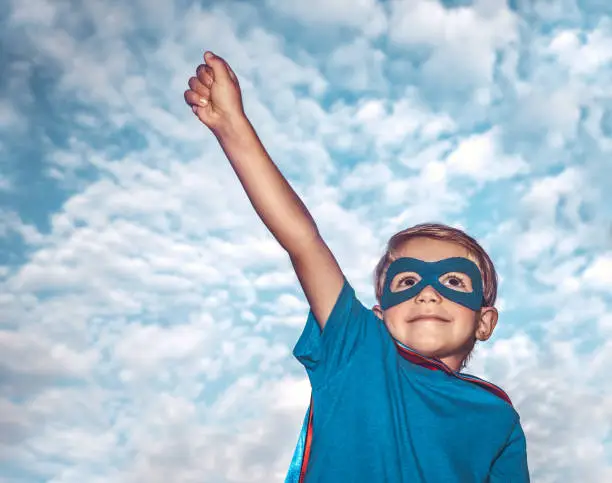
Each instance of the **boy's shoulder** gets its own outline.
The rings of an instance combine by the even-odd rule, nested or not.
[[[500,387],[490,382],[476,376],[470,374],[462,373],[455,373],[456,377],[460,379],[478,386],[484,390],[495,396],[499,399],[506,402],[513,408],[513,404],[507,393]]]
[[[395,342],[401,356],[412,364],[424,367],[431,370],[444,372],[453,379],[460,381],[479,388],[495,397],[496,400],[503,402],[511,408],[513,408],[512,401],[506,392],[500,387],[488,381],[473,375],[465,373],[453,371],[448,366],[438,359],[429,358],[419,353],[413,349],[397,341]]]

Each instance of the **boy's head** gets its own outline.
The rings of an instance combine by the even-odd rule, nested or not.
[[[377,265],[374,275],[376,297],[379,304],[373,307],[374,312],[384,322],[394,338],[426,356],[439,358],[454,370],[462,369],[477,340],[487,340],[491,335],[497,322],[498,314],[494,306],[497,289],[497,277],[492,261],[479,244],[461,230],[440,224],[420,224],[398,233],[389,240],[386,252]],[[385,282],[389,282],[388,291],[393,294],[408,290],[419,282],[428,268],[420,269],[418,264],[406,265],[407,269],[394,270],[395,275],[386,280],[388,269],[395,260],[409,258],[429,262],[434,262],[457,257],[470,260],[475,264],[482,280],[482,306],[476,309],[473,304],[457,303],[462,297],[469,298],[475,287],[471,285],[478,277],[470,276],[465,268],[454,269],[451,261],[451,271],[434,275],[442,287],[448,288],[446,295],[461,294],[454,301],[441,294],[442,289],[429,284],[418,289],[410,297],[383,310],[381,306],[384,298]]]

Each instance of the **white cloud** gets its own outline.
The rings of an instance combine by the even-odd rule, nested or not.
[[[256,288],[265,290],[277,288],[275,289],[287,288],[294,285],[296,278],[295,272],[291,269],[290,271],[276,272],[266,272],[256,278],[253,283]]]
[[[291,294],[282,293],[276,300],[273,305],[273,312],[282,315],[294,313],[303,313],[308,311],[308,305],[304,303],[303,299],[300,299]]]
[[[372,164],[361,163],[350,173],[342,181],[342,188],[347,192],[362,192],[372,188],[382,187],[392,180],[393,174],[389,167],[385,164],[380,163]]]
[[[175,364],[177,360],[193,358],[203,355],[210,351],[213,338],[213,322],[210,318],[207,322],[184,325],[174,325],[169,327],[133,325],[127,326],[113,345],[113,350],[116,361],[128,370],[158,371],[167,365]]]
[[[23,123],[24,119],[20,116],[18,114],[13,107],[13,106],[6,101],[0,99],[0,127],[8,127],[15,128],[15,126]]]
[[[502,268],[505,310],[493,342],[479,346],[472,368],[508,390],[520,410],[527,433],[534,482],[612,480],[609,452],[610,388],[606,376],[610,361],[609,245],[602,251],[607,191],[603,191],[608,144],[601,138],[602,96],[608,87],[607,20],[602,20],[591,31],[554,29],[552,34],[521,38],[517,16],[501,1],[477,1],[471,7],[443,8],[440,2],[317,2],[268,2],[268,7],[332,38],[323,54],[276,27],[260,6],[221,2],[211,8],[194,5],[183,11],[163,2],[132,7],[91,1],[79,7],[43,2],[13,2],[7,30],[30,60],[8,64],[7,93],[0,106],[0,123],[8,129],[1,154],[11,153],[23,169],[37,169],[22,147],[37,147],[43,172],[53,176],[34,188],[66,197],[60,208],[29,207],[11,196],[0,214],[0,238],[23,257],[0,268],[0,332],[4,377],[0,392],[0,455],[24,471],[34,471],[52,483],[163,481],[282,481],[308,401],[309,384],[289,352],[305,321],[307,308],[286,254],[263,227],[213,137],[192,117],[181,96],[204,50],[211,48],[230,60],[242,82],[246,108],[273,158],[306,202],[326,240],[364,302],[373,301],[371,273],[389,234],[414,223],[434,219],[456,222],[485,236]],[[398,50],[429,54],[413,78],[385,78]],[[43,93],[29,90],[40,64],[50,74]],[[453,100],[463,112],[445,110],[436,98],[450,98],[459,89],[473,91]],[[568,2],[549,18],[569,18],[577,5]],[[493,77],[495,54],[503,52],[502,79]],[[483,209],[475,204],[492,190],[497,196]],[[354,99],[343,95],[352,87],[370,94]],[[13,193],[28,195],[34,186],[13,185]],[[473,134],[476,125],[494,124],[489,131]],[[147,33],[150,44],[136,36],[135,26]],[[391,14],[389,37],[385,37],[387,5]],[[130,134],[138,133],[139,147],[129,145]],[[602,208],[589,218],[584,206]],[[91,25],[89,38],[82,35],[82,25]],[[38,129],[24,138],[23,126]]]
[[[551,40],[549,46],[551,53],[555,54],[560,64],[574,75],[586,76],[594,74],[612,60],[612,55],[608,47],[612,39],[609,31],[611,23],[610,18],[602,18],[594,30],[586,34],[584,42],[580,41],[582,32],[578,30],[563,30],[558,33]]]
[[[531,133],[541,133],[543,140],[553,148],[562,148],[575,138],[580,115],[581,94],[573,88],[551,88],[545,85],[534,84],[519,90],[519,101],[515,121],[515,130],[528,136]]]
[[[59,377],[79,377],[89,373],[100,356],[94,348],[84,351],[78,351],[64,345],[42,337],[37,334],[29,334],[22,332],[0,331],[0,350],[3,355],[2,369],[12,374],[48,377],[54,376]],[[32,353],[37,353],[37,357],[31,357]]]
[[[481,134],[475,134],[461,141],[457,147],[447,158],[447,168],[453,173],[468,176],[478,181],[492,181],[507,178],[528,172],[528,164],[518,156],[506,155],[499,146],[498,130],[494,128]]]
[[[608,292],[612,294],[612,253],[603,253],[597,257],[585,270],[582,277],[585,282],[592,286]]]
[[[323,0],[316,0],[306,3],[295,0],[267,0],[268,6],[272,9],[293,17],[302,22],[307,22],[320,25],[326,25],[331,27],[342,26],[354,28],[362,31],[369,36],[378,36],[386,29],[387,21],[385,12],[381,4],[376,0],[337,0],[333,2],[327,2]]]
[[[14,1],[11,5],[12,9],[11,16],[11,21],[15,24],[32,24],[50,26],[56,21],[57,15],[57,7],[51,3],[45,0],[30,0],[23,2]]]
[[[507,391],[522,416],[522,423],[527,436],[530,468],[534,481],[575,481],[584,478],[588,481],[604,481],[612,473],[612,465],[605,452],[605,443],[601,443],[610,430],[610,387],[604,382],[604,387],[598,382],[594,387],[577,381],[596,377],[595,362],[603,356],[609,365],[609,350],[604,346],[599,347],[593,356],[578,353],[577,348],[578,341],[561,341],[554,343],[537,344],[524,334],[517,334],[509,339],[480,346],[475,357],[470,365],[491,377]],[[567,417],[559,419],[560,414]]]
[[[390,103],[380,99],[366,99],[359,102],[357,111],[353,114],[351,123],[357,130],[360,136],[355,140],[364,142],[363,135],[371,138],[381,157],[388,158],[387,150],[401,149],[404,145],[410,142],[416,142],[420,148],[422,143],[435,140],[442,134],[453,132],[456,126],[452,118],[443,113],[433,113],[419,98],[418,93],[412,89],[406,89],[403,96],[394,103]]]
[[[0,239],[8,236],[9,234],[16,233],[21,236],[26,243],[33,245],[39,244],[43,239],[43,237],[33,225],[25,223],[23,221],[17,213],[10,211],[0,209]]]
[[[332,52],[327,61],[327,71],[331,81],[336,85],[355,92],[364,91],[384,91],[388,89],[387,81],[384,76],[383,67],[386,60],[385,55],[382,51],[371,47],[366,39],[358,38],[350,44],[341,45]]]
[[[533,261],[550,250],[555,262],[561,257],[570,255],[581,246],[597,245],[602,238],[603,228],[596,222],[583,221],[580,211],[581,205],[597,203],[600,195],[596,190],[586,188],[588,182],[583,169],[576,167],[569,167],[558,174],[534,179],[520,202],[522,213],[518,214],[525,218],[514,241],[515,247],[514,255],[517,261]]]
[[[13,187],[11,180],[7,178],[0,178],[0,192],[6,192],[10,191]],[[3,152],[2,145],[0,145],[0,156]]]
[[[447,9],[439,1],[421,0],[412,2],[395,0],[391,2],[389,38],[396,44],[411,47],[425,46],[431,48],[431,55],[422,68],[423,81],[443,86],[460,85],[476,87],[489,85],[492,81],[496,49],[510,47],[517,39],[517,19],[502,0],[486,1],[477,1],[474,6],[467,6]]]

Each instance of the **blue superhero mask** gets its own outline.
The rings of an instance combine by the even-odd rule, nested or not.
[[[454,302],[476,311],[483,307],[483,291],[481,275],[477,265],[469,259],[461,257],[453,257],[434,262],[427,262],[413,258],[400,258],[392,262],[387,271],[381,301],[381,308],[385,310],[412,298],[417,295],[427,286],[431,286],[442,296]],[[450,272],[463,273],[471,279],[472,291],[468,292],[457,290],[441,283],[440,278]],[[414,286],[391,292],[391,283],[396,275],[405,272],[413,272],[419,275],[420,279]]]

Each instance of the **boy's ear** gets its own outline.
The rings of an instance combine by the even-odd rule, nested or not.
[[[380,306],[381,305],[374,305],[372,308],[372,309],[377,317],[382,320],[383,320],[383,312]]]
[[[482,307],[479,312],[479,318],[476,330],[476,338],[481,341],[485,341],[490,338],[496,326],[498,319],[498,310],[494,307]]]

